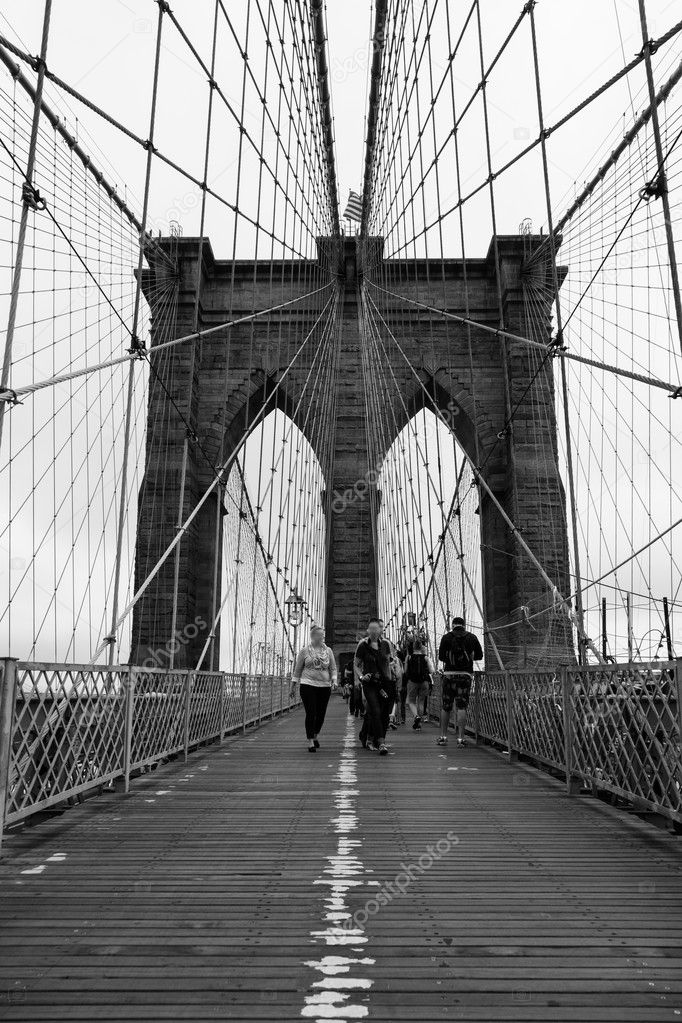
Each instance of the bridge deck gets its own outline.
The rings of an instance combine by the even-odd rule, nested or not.
[[[11,1020],[277,1020],[312,1019],[441,1020],[673,1020],[682,1017],[682,864],[677,839],[596,801],[567,798],[558,782],[482,748],[437,748],[435,726],[395,733],[395,755],[384,759],[359,748],[343,702],[334,699],[318,755],[305,752],[299,712],[139,779],[128,797],[104,795],[48,822],[9,837],[0,868],[0,1018]],[[344,913],[356,914],[350,931],[343,928]]]

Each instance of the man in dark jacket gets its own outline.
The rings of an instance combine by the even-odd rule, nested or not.
[[[378,619],[372,618],[368,625],[368,636],[359,643],[355,653],[354,664],[356,674],[362,685],[364,699],[367,710],[360,734],[360,740],[363,746],[368,746],[370,741],[369,735],[371,731],[374,745],[382,755],[389,753],[385,741],[390,711],[395,699],[395,686],[391,672],[391,649],[389,643],[381,637],[381,627]]]
[[[452,621],[452,630],[443,636],[439,645],[438,660],[443,663],[441,722],[441,734],[436,743],[442,746],[446,745],[449,720],[454,705],[456,709],[456,725],[458,746],[465,746],[465,726],[471,686],[473,679],[474,662],[482,659],[483,653],[479,641],[475,635],[466,631],[463,617],[455,617]]]

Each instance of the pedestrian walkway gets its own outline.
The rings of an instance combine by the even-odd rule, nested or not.
[[[344,702],[333,697],[318,754],[307,753],[300,711],[162,768],[135,783],[129,796],[104,794],[53,820],[9,836],[0,865],[0,1020],[367,1020],[576,1021],[682,1021],[682,840],[595,800],[566,797],[563,784],[485,748],[436,747],[437,726],[391,733],[395,754],[384,758],[360,748]]]

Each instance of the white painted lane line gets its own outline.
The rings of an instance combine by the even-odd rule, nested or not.
[[[348,891],[367,884],[362,878],[366,872],[359,856],[363,841],[354,835],[359,823],[356,811],[356,799],[359,795],[357,784],[357,767],[354,722],[348,718],[343,749],[335,779],[341,787],[333,793],[335,809],[338,815],[329,819],[338,837],[336,854],[326,856],[327,865],[313,884],[329,886],[329,895],[324,901],[328,927],[310,932],[313,942],[322,941],[328,946],[349,945],[358,952],[368,940],[362,925],[351,926],[352,916],[347,901]],[[352,1001],[348,991],[365,991],[372,987],[373,981],[364,977],[338,976],[350,973],[351,967],[374,965],[375,959],[328,955],[318,960],[308,960],[305,964],[323,975],[322,979],[312,982],[312,993],[305,996],[305,1004],[301,1011],[301,1016],[318,1020],[335,1019],[337,1023],[367,1017],[368,1006]]]

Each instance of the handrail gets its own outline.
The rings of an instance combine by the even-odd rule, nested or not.
[[[132,777],[173,755],[184,754],[202,744],[222,740],[226,736],[288,711],[300,701],[290,699],[289,681],[285,676],[165,669],[131,665],[98,665],[27,662],[0,658],[0,846],[4,828],[46,808],[82,798],[85,794],[121,779],[126,793]]]

